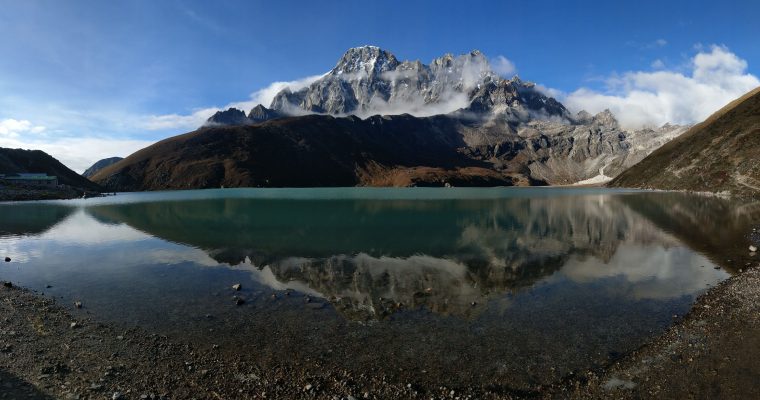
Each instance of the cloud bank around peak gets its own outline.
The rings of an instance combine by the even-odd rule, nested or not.
[[[308,86],[318,79],[324,76],[324,74],[319,75],[315,75],[291,81],[279,81],[271,83],[266,87],[253,92],[248,100],[230,103],[222,107],[211,107],[194,110],[191,114],[177,114],[151,115],[143,122],[142,127],[149,130],[195,129],[204,124],[208,118],[218,111],[234,108],[247,112],[254,107],[259,104],[269,107],[276,94],[287,87],[292,91],[296,91]]]
[[[229,103],[222,107],[210,107],[197,109],[188,114],[149,115],[142,123],[142,128],[153,131],[170,130],[191,130],[203,125],[210,116],[219,111],[233,107],[247,112],[260,103],[268,108],[277,94],[287,88],[294,92],[307,87],[317,80],[326,76],[330,72],[290,81],[277,81],[252,93],[248,100]],[[396,98],[389,102],[376,98],[372,99],[367,109],[357,110],[353,113],[363,118],[379,114],[402,114],[406,113],[420,117],[449,113],[468,105],[467,94],[451,90],[439,94],[439,101],[432,103],[426,102],[422,93],[418,96],[408,96],[400,100]],[[509,78],[515,75],[517,71],[516,65],[502,54],[489,59],[482,58],[467,59],[461,67],[461,79],[467,91],[473,89],[482,79],[485,74],[494,73],[504,78]],[[395,81],[408,77],[406,72],[395,70],[384,72],[381,76],[384,80]],[[357,80],[367,75],[367,71],[350,74],[342,74],[339,78],[347,81]],[[293,115],[306,114],[310,113],[295,105],[283,111]]]
[[[565,96],[558,97],[568,108],[576,112],[583,109],[594,114],[609,108],[618,119],[622,126],[633,129],[637,128],[661,126],[666,123],[685,124],[700,122],[725,105],[760,85],[760,79],[747,72],[747,62],[739,57],[724,46],[713,45],[706,49],[700,49],[697,53],[681,71],[675,69],[665,70],[662,62],[656,63],[656,71],[634,71],[612,76],[606,80],[606,91],[597,91],[586,88],[581,88]]]
[[[726,104],[760,85],[760,79],[747,71],[747,61],[739,57],[724,46],[713,45],[708,47],[699,47],[696,54],[685,64],[673,67],[658,58],[651,62],[651,71],[629,71],[622,74],[612,74],[605,81],[605,89],[598,90],[582,87],[569,93],[538,85],[538,89],[547,95],[557,99],[574,112],[585,110],[594,114],[610,108],[623,127],[631,129],[660,126],[666,123],[692,124],[703,120]],[[274,82],[263,88],[252,93],[248,100],[229,103],[223,107],[210,107],[195,110],[189,114],[150,115],[142,120],[141,127],[148,130],[191,130],[203,125],[208,118],[218,111],[233,107],[246,111],[260,104],[268,107],[277,93],[286,88],[296,91],[308,86],[327,74],[321,74],[290,81]],[[398,114],[407,113],[418,116],[448,113],[467,106],[468,98],[461,93],[441,93],[439,102],[431,104],[411,96],[406,96],[390,102],[374,99],[367,110],[356,110],[360,117],[378,114]],[[515,63],[505,57],[497,56],[484,61],[470,62],[463,66],[461,78],[465,86],[476,83],[486,69],[507,79],[516,73]],[[389,80],[400,79],[403,74],[395,71],[384,78]],[[667,41],[659,39],[651,44],[660,47],[667,45]],[[294,106],[293,112],[302,111]]]
[[[500,55],[493,58],[489,61],[491,68],[495,73],[505,78],[510,78],[517,73],[517,69],[515,64],[507,58],[501,55]]]

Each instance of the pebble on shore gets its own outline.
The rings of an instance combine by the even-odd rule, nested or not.
[[[242,287],[241,284],[234,284],[233,286],[232,284],[232,289],[236,291],[240,291]]]

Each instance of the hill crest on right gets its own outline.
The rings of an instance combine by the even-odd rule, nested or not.
[[[702,122],[692,127],[686,132],[658,149],[608,183],[612,187],[621,187],[720,193],[728,193],[733,196],[754,197],[760,194],[760,86],[722,108]]]

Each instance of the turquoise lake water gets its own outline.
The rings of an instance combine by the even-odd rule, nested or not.
[[[553,382],[572,373],[606,365],[663,331],[688,310],[698,295],[742,268],[741,250],[759,213],[752,206],[721,199],[682,194],[582,188],[410,189],[333,188],[329,189],[237,189],[136,193],[81,200],[0,204],[0,256],[11,256],[12,262],[0,265],[0,278],[54,296],[66,305],[80,300],[91,317],[126,328],[138,327],[202,345],[219,344],[224,350],[248,353],[256,362],[332,366],[360,371],[383,371],[401,379],[458,384],[500,384],[516,390]],[[246,303],[237,307],[232,296],[241,297]],[[243,288],[238,293],[230,287],[238,282]]]

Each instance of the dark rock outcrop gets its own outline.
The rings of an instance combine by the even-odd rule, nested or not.
[[[221,125],[245,125],[250,123],[245,113],[238,109],[234,108],[230,108],[224,111],[218,111],[206,121],[206,126]]]
[[[252,123],[259,123],[278,118],[283,117],[281,113],[275,110],[269,109],[260,104],[259,104],[250,111],[247,118]]]

